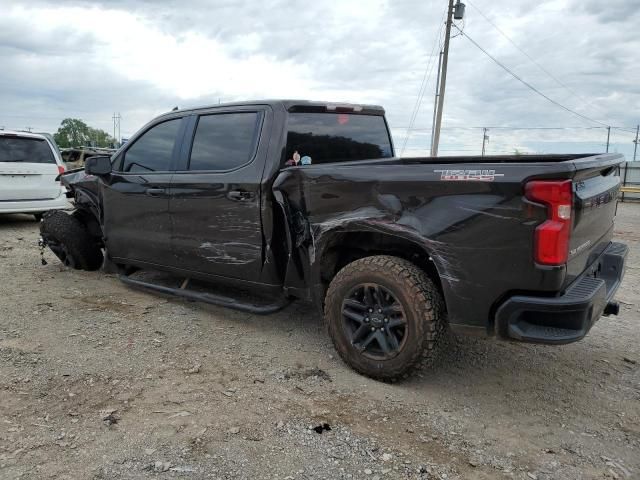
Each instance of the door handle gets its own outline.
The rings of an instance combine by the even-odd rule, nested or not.
[[[227,196],[230,200],[241,201],[246,201],[251,200],[255,197],[253,192],[245,191],[235,190],[233,191],[229,191],[227,195]]]
[[[162,188],[148,188],[145,190],[145,194],[149,196],[158,196],[162,195],[166,193],[166,189]]]

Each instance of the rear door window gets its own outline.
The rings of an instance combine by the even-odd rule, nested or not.
[[[257,143],[258,136],[257,132],[260,118],[258,112],[239,112],[235,113],[226,113],[201,116],[198,121],[189,162],[189,170],[201,171],[205,170],[224,171],[233,169],[246,164],[250,161],[254,154]]]
[[[0,162],[27,163],[55,163],[55,158],[49,144],[43,139],[19,137],[0,136]]]
[[[389,133],[383,116],[339,113],[290,113],[288,119],[288,130],[285,165],[302,164],[315,164],[346,161],[387,158],[392,156],[392,149]]]
[[[147,131],[140,137],[125,152],[122,171],[127,172],[161,172],[170,171],[174,148],[182,119],[178,118],[161,123],[153,127]]]

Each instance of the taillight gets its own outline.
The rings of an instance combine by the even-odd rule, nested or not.
[[[65,173],[65,167],[60,165],[57,166],[59,174],[61,174]]]
[[[555,181],[539,180],[528,182],[525,187],[525,197],[534,202],[546,205],[548,219],[536,228],[535,235],[534,257],[537,263],[545,265],[561,265],[567,262],[568,257],[573,199],[571,180],[561,180]]]

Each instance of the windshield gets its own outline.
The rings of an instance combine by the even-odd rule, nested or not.
[[[339,113],[290,113],[288,120],[288,132],[285,165],[303,165],[358,160],[387,158],[392,156],[392,151],[389,133],[383,116]]]
[[[43,139],[33,138],[0,136],[0,162],[35,163],[55,163],[55,158],[49,144]]]

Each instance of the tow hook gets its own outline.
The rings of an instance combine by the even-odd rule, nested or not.
[[[605,307],[603,314],[605,316],[613,315],[617,315],[619,314],[620,306],[618,302],[617,302],[611,301],[613,302],[608,302],[606,306]]]
[[[38,242],[39,250],[40,248],[41,263],[43,266],[48,264],[44,257],[44,253],[45,249],[47,246],[47,242],[41,237],[39,237]]]

